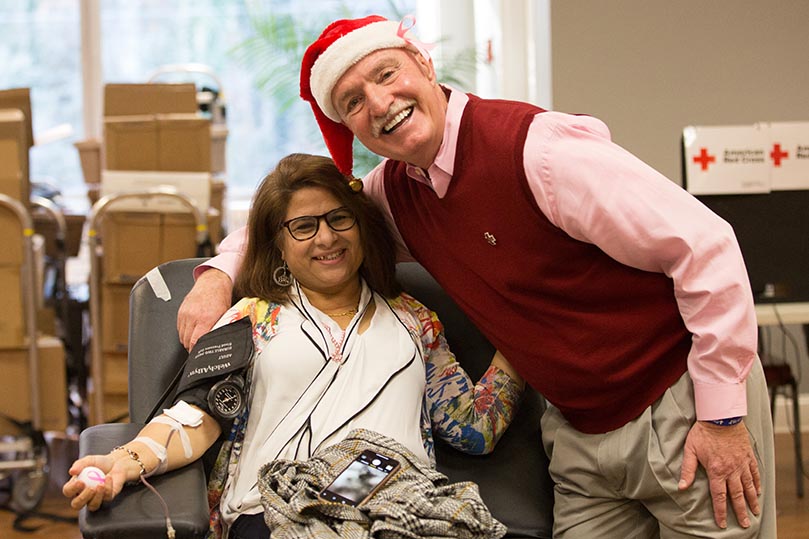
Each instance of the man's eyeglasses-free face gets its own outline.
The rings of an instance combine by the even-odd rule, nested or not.
[[[356,217],[351,210],[345,207],[340,207],[323,214],[315,216],[303,216],[288,220],[281,225],[289,231],[294,240],[303,241],[313,238],[318,232],[321,219],[333,230],[339,232],[351,229],[356,223]]]

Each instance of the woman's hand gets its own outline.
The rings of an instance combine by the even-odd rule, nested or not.
[[[114,452],[122,454],[124,458],[117,454],[95,455],[84,457],[74,462],[68,471],[72,478],[64,484],[62,491],[64,496],[71,499],[70,506],[78,510],[85,506],[91,511],[97,510],[103,502],[108,502],[118,495],[127,481],[133,481],[139,478],[141,471],[141,467],[124,452]],[[106,476],[104,483],[97,485],[86,484],[77,478],[82,470],[89,466],[94,466],[100,469]]]
[[[522,387],[524,387],[524,380],[512,365],[507,360],[498,349],[492,359],[491,365],[497,367],[504,372]]]

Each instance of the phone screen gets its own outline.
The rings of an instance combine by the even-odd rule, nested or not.
[[[399,468],[399,461],[370,450],[366,450],[351,463],[347,468],[342,471],[334,481],[319,494],[320,499],[354,506],[358,506],[380,488],[391,474]]]

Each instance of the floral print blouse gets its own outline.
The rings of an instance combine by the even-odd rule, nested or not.
[[[434,435],[456,449],[471,454],[485,454],[491,452],[515,415],[522,390],[519,384],[497,367],[491,365],[478,382],[473,382],[462,368],[450,350],[445,338],[443,327],[437,315],[408,294],[404,293],[393,299],[386,300],[375,294],[375,301],[385,301],[405,325],[421,350],[426,375],[426,389],[422,403],[421,420],[422,441],[434,468]],[[208,496],[211,513],[211,528],[207,537],[222,537],[219,506],[228,471],[237,465],[249,408],[243,416],[235,420],[228,437],[223,445],[209,479]],[[255,346],[258,351],[275,335],[282,306],[256,298],[244,298],[230,309],[219,325],[226,324],[245,317],[252,319]]]

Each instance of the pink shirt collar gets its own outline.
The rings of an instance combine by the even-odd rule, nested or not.
[[[465,93],[460,92],[449,86],[445,85],[451,92],[446,115],[442,143],[432,165],[427,169],[426,173],[419,167],[408,164],[406,170],[409,177],[430,186],[439,198],[443,198],[448,190],[454,168],[458,135],[462,115],[469,98]]]

